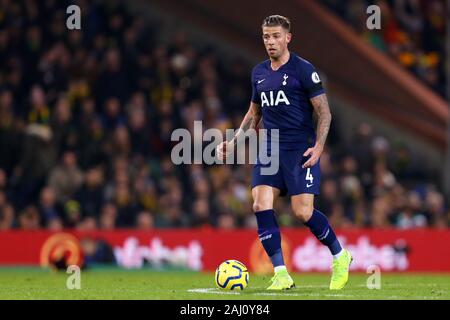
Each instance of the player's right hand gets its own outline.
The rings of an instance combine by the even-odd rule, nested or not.
[[[224,161],[231,152],[232,152],[234,145],[232,142],[224,141],[223,140],[216,148],[216,155],[220,160]]]

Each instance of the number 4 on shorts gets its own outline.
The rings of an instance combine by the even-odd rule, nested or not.
[[[305,179],[309,181],[310,181],[311,185],[313,182],[313,176],[312,176],[310,168],[307,168],[307,171]],[[307,186],[309,186],[308,183]]]

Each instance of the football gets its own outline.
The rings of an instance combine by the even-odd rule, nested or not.
[[[221,289],[228,290],[242,290],[247,287],[249,280],[249,273],[247,268],[244,264],[239,261],[235,260],[227,260],[220,264],[215,273],[215,282],[217,286]]]

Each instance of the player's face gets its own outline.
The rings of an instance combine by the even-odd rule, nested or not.
[[[263,39],[266,50],[270,58],[277,59],[282,56],[287,49],[288,44],[291,40],[291,33],[287,32],[285,29],[280,26],[274,26],[268,27],[264,26],[262,32],[263,30]]]

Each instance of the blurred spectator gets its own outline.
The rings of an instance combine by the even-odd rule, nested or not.
[[[47,227],[48,230],[51,231],[62,231],[64,227],[64,224],[61,218],[57,217],[59,218],[54,218],[48,222]]]
[[[99,211],[103,201],[103,188],[102,186],[104,181],[102,168],[98,167],[94,167],[87,170],[84,182],[75,195],[75,198],[82,207],[82,211],[85,216],[98,216]]]
[[[15,214],[13,206],[9,205],[4,205],[0,207],[0,230],[6,230],[10,229],[15,226],[14,225],[14,218]]]
[[[42,189],[40,196],[39,210],[43,225],[49,226],[52,220],[60,218],[60,207],[56,204],[56,200],[55,193],[53,189],[49,187],[46,187]]]
[[[124,103],[130,94],[129,89],[129,84],[128,73],[125,72],[123,68],[121,53],[117,48],[110,48],[105,54],[103,67],[102,65],[102,70],[97,81],[98,87],[97,86],[98,98],[100,103],[104,102],[107,98],[115,97],[119,99],[121,103]],[[110,19],[117,22],[118,16],[115,16]],[[117,36],[119,36],[123,33],[118,33]]]
[[[14,170],[13,179],[17,186],[15,193],[15,205],[26,204],[36,201],[39,193],[39,189],[43,186],[48,175],[51,169],[55,164],[56,158],[56,151],[55,147],[52,143],[52,130],[47,126],[34,124],[26,127],[25,136],[22,149],[21,157],[18,164]]]
[[[185,212],[183,212],[180,206],[174,204],[168,206],[164,208],[163,214],[158,216],[156,224],[157,227],[169,228],[173,228],[188,227],[190,224],[187,216]]]
[[[399,214],[396,220],[396,224],[399,228],[404,229],[418,227],[426,227],[428,223],[427,224],[427,219],[423,212],[423,205],[420,196],[417,192],[410,192],[407,197],[406,203],[404,208]]]
[[[153,216],[150,212],[146,211],[141,211],[137,216],[136,227],[141,230],[149,230],[153,229],[154,225],[154,220]]]
[[[100,229],[107,230],[111,230],[115,228],[116,228],[117,210],[117,209],[114,205],[110,203],[107,203],[102,207],[99,219],[99,225]]]
[[[50,121],[50,110],[46,102],[45,94],[43,90],[39,85],[36,85],[31,88],[30,99],[30,105],[28,114],[27,119],[29,123],[48,124]]]
[[[94,217],[88,216],[81,221],[77,224],[77,229],[81,231],[92,231],[97,229],[97,221]]]
[[[73,196],[83,182],[83,172],[78,168],[76,154],[72,151],[68,151],[62,154],[61,163],[53,169],[50,173],[48,181],[48,185],[54,190],[55,194],[56,200],[59,204],[63,204],[73,197]]]
[[[424,213],[428,219],[430,225],[440,227],[444,224],[445,226],[445,210],[446,212],[445,204],[445,200],[443,195],[435,190],[430,190],[426,195],[424,203],[424,208],[425,212]]]
[[[194,202],[192,209],[193,216],[192,219],[192,225],[196,227],[206,226],[211,224],[210,218],[211,216],[211,212],[209,206],[209,202],[205,199],[199,199]]]
[[[69,200],[65,205],[64,210],[64,217],[65,225],[68,227],[73,228],[77,226],[82,220],[82,210],[80,205],[77,201],[73,200]]]
[[[236,224],[235,217],[231,214],[223,214],[219,216],[218,220],[217,227],[221,229],[228,230],[236,228]]]
[[[19,224],[20,228],[26,230],[30,230],[39,229],[40,227],[41,219],[39,213],[39,212],[36,207],[32,206],[27,206],[23,211],[19,213]]]
[[[68,101],[66,97],[62,96],[56,101],[55,109],[50,122],[52,130],[54,134],[53,139],[59,153],[70,148],[74,148],[78,142],[77,140],[76,129],[74,123],[72,119],[72,112]]]
[[[89,237],[85,237],[80,241],[84,256],[85,267],[90,267],[96,264],[111,264],[116,262],[113,249],[106,241],[99,239],[97,240]]]

